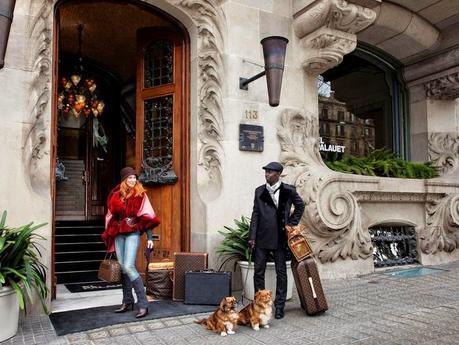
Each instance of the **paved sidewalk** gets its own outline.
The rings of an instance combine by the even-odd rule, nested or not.
[[[438,273],[410,278],[406,278],[377,274],[369,275],[361,278],[323,282],[330,309],[323,315],[312,317],[307,316],[300,310],[296,295],[286,306],[286,317],[282,320],[272,320],[270,329],[262,329],[257,332],[247,327],[239,327],[236,334],[225,337],[212,333],[193,323],[196,316],[189,316],[171,319],[153,320],[113,326],[60,337],[56,336],[47,316],[32,316],[22,321],[18,335],[2,344],[76,344],[80,345],[93,344],[101,345],[106,344],[172,344],[176,345],[185,344],[321,344],[363,344],[367,345],[380,344],[390,345],[401,344],[421,344],[438,345],[459,344],[459,262],[436,267],[446,270]]]

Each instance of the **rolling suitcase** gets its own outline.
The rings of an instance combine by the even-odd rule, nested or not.
[[[309,315],[313,315],[324,312],[328,309],[328,307],[321,283],[316,264],[313,258],[308,258],[299,262],[297,262],[293,257],[292,262],[292,270],[302,309]]]
[[[231,272],[207,270],[202,270],[200,271],[190,271],[185,273],[185,292],[184,303],[187,304],[214,305],[219,305],[222,299],[225,297],[231,296]]]
[[[198,270],[203,270],[207,269],[207,264],[208,253],[193,253],[181,252],[179,253],[174,253],[174,267],[173,290],[173,301],[183,301],[185,294],[185,272],[189,271]]]

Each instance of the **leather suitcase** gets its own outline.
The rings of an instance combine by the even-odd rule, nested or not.
[[[231,296],[231,272],[223,271],[204,270],[202,271],[189,271],[185,273],[185,292],[184,303],[187,304],[215,305],[219,305],[221,301],[224,297]]]
[[[189,253],[182,252],[178,253],[174,253],[174,270],[173,293],[173,301],[183,301],[185,294],[185,272],[189,271],[202,270],[207,269],[208,261],[208,253]]]
[[[313,258],[308,258],[299,262],[292,258],[292,270],[300,301],[302,309],[309,315],[313,315],[324,312],[328,309],[327,302],[322,287],[316,264]]]

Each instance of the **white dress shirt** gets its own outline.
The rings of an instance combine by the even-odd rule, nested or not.
[[[272,186],[267,183],[266,186],[267,189],[277,209],[278,206],[279,196],[279,190],[281,183],[280,179],[278,182],[273,185]]]

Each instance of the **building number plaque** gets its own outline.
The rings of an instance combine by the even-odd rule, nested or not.
[[[262,152],[264,147],[264,141],[263,126],[244,124],[239,124],[239,150],[245,151],[249,151]]]

